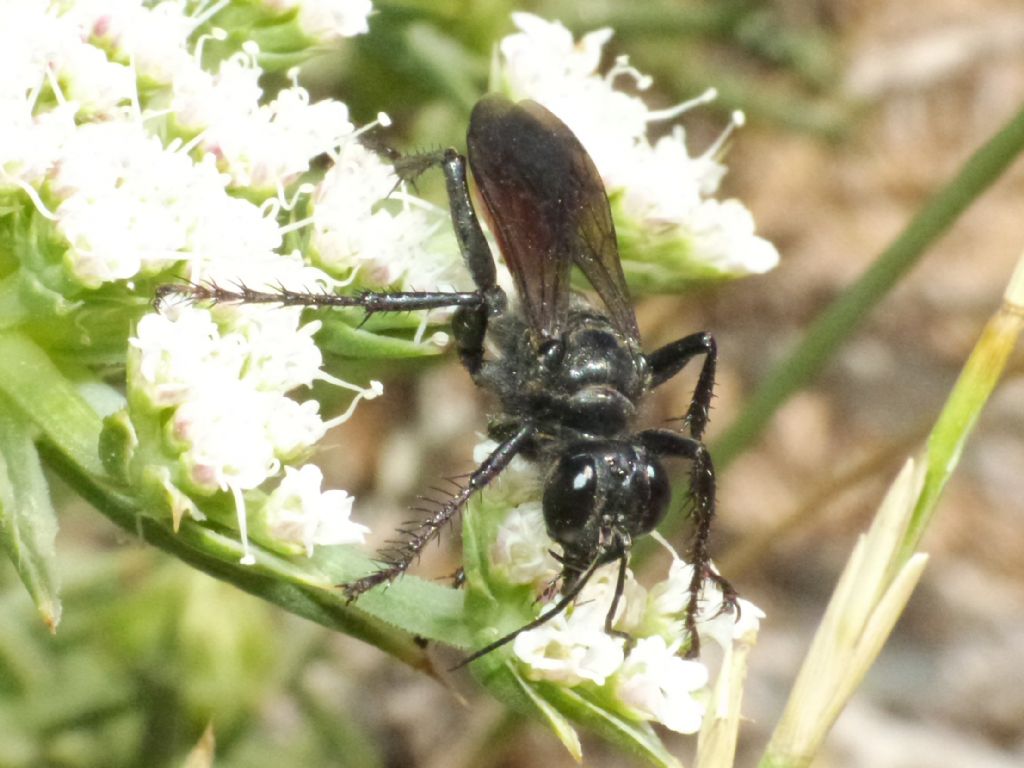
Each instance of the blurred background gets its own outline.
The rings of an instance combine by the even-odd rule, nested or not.
[[[775,272],[680,296],[643,297],[636,304],[648,349],[700,328],[715,333],[721,353],[710,444],[727,429],[751,393],[821,311],[869,266],[927,199],[1024,104],[1024,6],[1011,0],[799,0],[706,2],[377,0],[370,33],[313,63],[304,81],[315,94],[343,99],[361,124],[385,110],[396,123],[387,139],[403,150],[462,143],[467,111],[485,89],[492,46],[512,29],[508,13],[520,9],[562,21],[578,34],[605,25],[616,29],[607,57],[623,53],[655,80],[648,102],[668,106],[715,85],[721,98],[684,120],[692,154],[708,146],[737,107],[748,116],[730,148],[724,194],[742,199],[783,258]],[[210,722],[215,728],[218,766],[484,767],[573,766],[554,736],[505,712],[461,674],[442,684],[403,667],[379,651],[297,619],[128,539],[68,494],[58,543],[64,561],[65,617],[56,637],[44,631],[10,564],[0,564],[0,766],[178,766]],[[722,572],[768,614],[751,661],[737,765],[754,765],[777,718],[839,570],[898,468],[926,435],[1024,246],[1024,166],[1018,161],[880,303],[812,385],[785,404],[755,443],[732,459],[720,478],[720,514],[713,544]],[[1024,765],[1024,360],[1019,353],[980,423],[923,546],[933,556],[921,585],[880,660],[836,726],[818,766],[892,768]],[[386,397],[362,405],[319,454],[330,484],[356,493],[356,513],[381,535],[404,519],[412,497],[440,477],[467,471],[487,406],[454,360],[397,370],[385,381]],[[693,380],[661,389],[648,417],[651,425],[686,411]],[[422,576],[448,575],[458,563],[458,541],[453,538],[419,568]],[[584,739],[587,766],[624,766],[633,759],[593,739]],[[666,734],[670,746],[686,763],[691,741]],[[654,555],[645,564],[660,575],[666,565]],[[437,648],[440,669],[454,658]]]

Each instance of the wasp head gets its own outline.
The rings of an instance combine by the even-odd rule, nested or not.
[[[563,547],[563,560],[570,568],[584,568],[597,558],[612,559],[621,555],[633,538],[651,532],[662,520],[668,507],[671,493],[666,474],[659,460],[644,447],[621,441],[589,441],[573,444],[559,454],[547,476],[543,498],[543,510],[549,535]]]

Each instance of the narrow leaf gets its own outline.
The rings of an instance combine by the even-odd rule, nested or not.
[[[957,466],[967,441],[985,405],[1001,378],[1011,354],[1016,348],[1024,328],[1024,254],[1022,254],[1006,290],[1002,304],[989,320],[958,378],[929,437],[926,451],[927,473],[924,489],[901,552],[901,562],[911,557],[930,521],[946,483]]]
[[[55,539],[58,527],[55,512],[51,504],[48,485],[33,441],[31,428],[0,394],[0,538],[19,575],[29,592],[45,624],[54,632],[60,620],[61,610],[56,564]]]
[[[537,684],[536,689],[565,716],[593,731],[607,741],[614,743],[658,768],[682,768],[680,763],[665,747],[660,738],[648,723],[629,719],[614,711],[607,708],[583,695],[577,690],[549,684]]]
[[[741,716],[741,703],[747,671],[747,660],[756,640],[756,632],[751,632],[727,648],[716,683],[713,689],[699,739],[696,761],[697,768],[729,768],[734,765],[736,747]]]
[[[471,668],[474,675],[497,699],[516,712],[541,722],[551,729],[573,758],[578,762],[582,760],[582,749],[578,735],[569,721],[561,714],[559,710],[538,693],[534,685],[521,677],[515,669],[512,661],[495,664],[476,663]],[[481,662],[487,661],[489,657],[484,657]]]
[[[81,396],[73,383],[68,380],[40,347],[23,334],[12,331],[0,334],[0,358],[4,365],[3,376],[0,376],[0,393],[6,395],[22,414],[37,426],[48,441],[85,471],[98,476],[105,475],[99,455],[98,444],[101,427],[101,418]]]

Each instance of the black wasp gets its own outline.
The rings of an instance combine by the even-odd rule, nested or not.
[[[728,610],[736,607],[736,592],[711,568],[708,544],[715,503],[715,478],[711,458],[701,439],[708,421],[716,364],[716,344],[709,333],[694,333],[644,355],[621,264],[608,201],[593,161],[568,127],[540,104],[488,95],[472,110],[467,136],[468,159],[490,228],[515,282],[518,302],[511,304],[496,280],[495,264],[469,194],[465,157],[453,149],[396,160],[398,177],[412,179],[434,164],[443,169],[457,242],[476,288],[469,292],[365,292],[351,296],[193,286],[188,292],[196,299],[362,308],[368,313],[453,308],[452,333],[461,362],[478,386],[495,394],[500,406],[487,431],[499,444],[457,492],[427,518],[405,531],[397,547],[381,554],[381,570],[343,586],[350,600],[403,574],[452,517],[519,454],[544,469],[543,512],[549,534],[562,548],[561,596],[556,605],[529,624],[470,655],[467,664],[565,610],[601,565],[619,561],[617,589],[605,623],[609,633],[622,591],[632,541],[656,528],[667,511],[671,490],[661,458],[676,457],[690,460],[695,525],[690,556],[694,568],[685,620],[691,639],[690,655],[700,653],[696,630],[697,600],[705,578],[721,586]],[[685,422],[689,435],[665,429],[633,429],[644,396],[673,377],[697,354],[704,359]],[[604,305],[596,308],[570,289],[571,266],[580,268]]]

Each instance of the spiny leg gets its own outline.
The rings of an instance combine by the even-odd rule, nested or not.
[[[698,601],[705,579],[710,579],[721,589],[723,596],[723,610],[737,611],[737,594],[730,584],[712,568],[709,547],[711,526],[715,511],[715,498],[716,486],[714,469],[710,454],[705,445],[698,440],[666,430],[646,430],[638,434],[639,441],[653,452],[662,456],[672,456],[689,459],[691,463],[691,490],[695,502],[693,539],[689,557],[693,571],[689,587],[689,599],[684,618],[685,625],[690,637],[691,644],[687,654],[691,657],[699,656],[700,644],[697,628]]]
[[[418,557],[427,544],[436,539],[442,529],[465,505],[473,494],[485,486],[503,471],[534,434],[533,426],[524,425],[512,436],[499,445],[468,478],[466,485],[431,515],[403,532],[406,536],[393,553],[386,553],[382,556],[383,568],[356,581],[342,585],[347,598],[350,602],[367,591],[383,583],[389,583],[404,573]]]
[[[315,291],[299,291],[281,287],[268,290],[256,290],[239,283],[229,287],[213,282],[164,284],[156,289],[155,303],[157,307],[170,296],[182,296],[197,302],[236,304],[272,304],[318,308],[362,308],[368,316],[378,312],[400,312],[455,307],[477,308],[486,302],[479,292],[451,292],[435,291],[383,292],[363,291],[348,295],[331,293],[325,290]]]
[[[465,157],[450,147],[436,160],[444,173],[453,228],[464,261],[478,290],[486,291],[497,286],[495,263],[489,246],[472,204],[467,179]]]
[[[489,318],[504,311],[507,305],[507,298],[496,282],[496,268],[490,249],[472,205],[466,175],[466,159],[452,148],[440,152],[398,158],[395,162],[395,173],[402,179],[412,179],[436,164],[444,171],[453,227],[461,254],[476,288],[473,292],[417,291],[363,291],[348,295],[335,294],[326,290],[301,291],[280,287],[267,290],[255,290],[240,283],[228,286],[210,282],[169,284],[158,287],[154,303],[158,308],[169,296],[183,296],[195,301],[216,303],[267,304],[321,308],[359,307],[368,315],[380,312],[400,312],[455,307],[452,327],[461,362],[473,375],[479,370],[483,357],[483,346]]]
[[[713,337],[707,332],[700,332],[682,338],[666,345],[646,355],[652,378],[652,387],[656,387],[672,378],[681,371],[690,360],[697,355],[704,354],[705,358],[692,396],[691,403],[685,418],[691,436],[697,440],[701,440],[708,422],[714,385],[717,359],[717,346]]]

